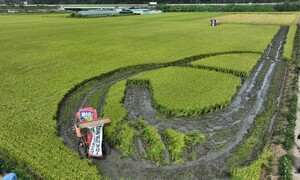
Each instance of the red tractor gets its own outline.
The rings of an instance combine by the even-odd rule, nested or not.
[[[82,140],[79,141],[81,141],[80,145],[86,147],[87,147],[87,153],[88,157],[102,157],[102,148],[103,132],[103,128],[104,124],[106,124],[111,123],[110,119],[106,118],[98,119],[97,111],[91,107],[86,107],[88,108],[82,108],[78,111],[76,115],[78,120],[78,125],[74,124],[74,129],[76,133],[76,136]]]

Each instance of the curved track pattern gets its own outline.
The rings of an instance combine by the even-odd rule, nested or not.
[[[131,158],[119,159],[119,152],[112,149],[112,153],[103,160],[94,160],[94,163],[99,166],[102,174],[113,179],[119,179],[123,177],[135,179],[213,179],[228,179],[227,166],[225,162],[226,158],[232,154],[238,145],[242,143],[245,137],[251,129],[256,117],[263,111],[266,99],[275,71],[278,66],[286,66],[282,61],[282,55],[283,47],[286,37],[288,31],[288,27],[281,27],[265,51],[251,76],[246,79],[238,91],[230,106],[218,112],[204,115],[197,117],[181,117],[167,118],[152,107],[150,92],[146,87],[133,87],[127,88],[125,96],[124,104],[131,120],[136,121],[140,116],[151,125],[155,126],[161,131],[170,128],[180,132],[198,131],[207,135],[209,141],[203,146],[197,146],[193,149],[197,155],[197,159],[180,164],[174,165],[170,163],[161,167],[157,167],[150,162],[143,159],[141,154],[145,151],[140,139],[137,139],[136,147],[137,155]],[[100,90],[106,90],[116,82],[127,78],[137,73],[129,74],[99,85],[88,92],[78,105],[77,107],[83,107],[90,96],[94,93]],[[60,121],[60,134],[64,139],[67,145],[76,150],[74,143],[64,129],[69,129]],[[170,160],[170,156],[166,150],[165,156]],[[58,120],[62,121],[60,115],[58,115]],[[104,101],[105,96],[103,96],[101,101]],[[281,98],[277,98],[278,104]]]

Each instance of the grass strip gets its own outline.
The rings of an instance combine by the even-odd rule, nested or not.
[[[261,169],[263,166],[268,167],[270,167],[270,163],[269,165],[270,160],[273,156],[272,151],[271,153],[268,149],[268,146],[266,146],[263,151],[260,155],[257,160],[252,163],[251,165],[244,167],[240,168],[236,168],[232,173],[232,175],[231,180],[249,180],[247,179],[255,180],[259,180],[260,178],[261,173]]]
[[[166,160],[164,154],[164,146],[159,133],[157,127],[152,126],[148,126],[147,122],[141,119],[138,119],[138,123],[139,129],[141,133],[144,142],[145,142],[147,150],[147,155],[146,153],[147,158],[152,160],[157,164],[155,165],[159,166],[167,161]]]
[[[249,54],[244,53],[240,54],[236,53],[232,54],[226,54],[217,56],[213,56],[202,59],[198,61],[192,62],[190,67],[193,67],[203,69],[214,70],[220,72],[228,73],[233,74],[240,77],[248,77],[250,74],[252,70],[259,60],[261,55],[260,53],[247,53]]]
[[[279,163],[280,161],[280,174],[281,178],[279,179],[284,180],[292,180],[293,178],[291,171],[292,173],[292,160],[291,156],[286,154],[287,155],[285,155],[281,157]]]
[[[112,122],[110,126],[106,127],[105,132],[105,136],[110,144],[116,145],[115,146],[115,147],[122,150],[122,156],[120,157],[126,157],[134,153],[133,146],[133,142],[136,135],[136,131],[131,126],[129,118],[126,115],[127,112],[122,103],[121,103],[124,96],[125,90],[125,85],[126,81],[124,80],[123,80],[111,87],[109,91],[107,96],[106,103],[103,110],[103,115],[106,117],[110,117],[110,118]]]
[[[167,148],[169,151],[170,152],[172,161],[173,161],[176,163],[184,162],[181,156],[184,151],[185,147],[185,135],[182,133],[176,131],[172,129],[169,128],[165,130],[164,135],[165,138],[167,142]]]
[[[290,25],[289,30],[286,41],[286,44],[284,46],[284,58],[290,61],[292,59],[292,55],[294,46],[294,41],[296,36],[297,26],[295,25]]]

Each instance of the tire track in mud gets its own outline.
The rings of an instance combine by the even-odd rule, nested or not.
[[[138,155],[132,158],[119,159],[119,152],[114,150],[105,160],[94,160],[94,163],[99,167],[101,174],[113,179],[119,179],[122,177],[136,179],[180,179],[184,178],[193,179],[214,179],[219,178],[226,179],[229,177],[226,164],[225,159],[231,155],[235,149],[243,140],[248,133],[255,119],[264,109],[265,98],[268,93],[269,88],[276,66],[279,65],[282,58],[283,45],[288,31],[288,27],[281,27],[278,31],[265,51],[251,76],[244,82],[237,92],[236,96],[228,107],[215,113],[206,114],[199,117],[179,117],[167,118],[152,107],[150,92],[146,87],[131,87],[126,89],[124,104],[128,112],[128,116],[135,121],[140,115],[151,125],[156,126],[160,131],[170,128],[182,132],[188,132],[194,130],[207,135],[209,140],[205,146],[201,146],[194,148],[200,158],[180,164],[157,167],[150,162],[144,159]],[[83,107],[90,96],[97,91],[101,89],[110,87],[115,83],[138,73],[136,72],[118,78],[96,87],[87,93],[81,101],[79,107]],[[65,140],[67,135],[61,132],[61,135]],[[76,122],[76,116],[72,119]],[[215,148],[222,144],[221,148]],[[222,137],[215,138],[217,135]],[[184,63],[177,65],[185,65]]]
[[[226,142],[226,146],[212,153],[210,148],[205,155],[194,161],[174,166],[161,167],[160,169],[168,170],[170,171],[178,168],[177,171],[180,169],[186,169],[181,173],[186,174],[182,177],[188,176],[190,170],[189,168],[200,166],[207,166],[207,170],[210,166],[221,169],[219,163],[225,164],[225,157],[228,157],[234,148],[241,143],[259,113],[263,111],[264,107],[263,107],[274,70],[282,55],[283,47],[286,37],[287,29],[282,27],[275,36],[263,55],[256,71],[245,81],[232,102],[231,105],[221,112],[192,118],[187,117],[177,118],[173,118],[172,120],[164,119],[157,120],[155,118],[159,112],[153,108],[149,91],[147,88],[134,88],[128,89],[125,98],[125,105],[129,113],[129,117],[132,119],[137,119],[140,115],[152,125],[157,126],[160,130],[164,130],[167,128],[171,128],[178,131],[185,132],[196,130],[201,133],[210,134],[216,131],[233,128],[238,125],[240,129],[231,142]],[[199,177],[213,178],[218,177],[216,168],[211,177],[208,177],[206,172],[201,173]],[[258,84],[258,77],[259,75],[263,76],[262,82]],[[169,178],[172,178],[171,174],[177,174],[177,172],[171,172]],[[226,179],[226,172],[219,172],[224,175]],[[263,69],[268,69],[264,74]],[[145,94],[142,97],[141,94]],[[200,172],[194,172],[197,174]]]

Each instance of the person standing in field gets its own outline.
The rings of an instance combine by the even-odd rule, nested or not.
[[[9,172],[5,169],[3,169],[2,172],[4,176],[3,176],[2,180],[17,180],[17,178],[16,174],[12,172],[11,173],[7,173]]]

